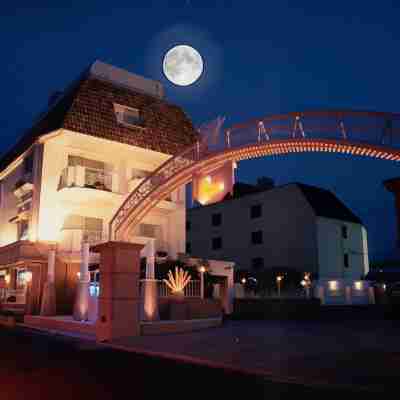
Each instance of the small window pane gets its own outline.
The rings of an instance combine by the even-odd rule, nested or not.
[[[222,239],[221,237],[217,237],[212,239],[212,249],[214,250],[218,250],[222,248]]]
[[[262,244],[263,242],[263,232],[261,231],[256,231],[251,233],[251,243],[254,244]]]
[[[345,268],[349,268],[349,256],[348,254],[344,254],[344,266]]]
[[[220,213],[214,213],[216,214],[212,214],[212,226],[220,226],[222,223],[222,214]]]
[[[251,206],[250,213],[250,217],[251,219],[258,218],[262,216],[262,205],[260,204],[256,205]]]

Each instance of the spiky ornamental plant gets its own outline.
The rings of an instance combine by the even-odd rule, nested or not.
[[[183,270],[182,268],[175,267],[175,274],[173,274],[171,270],[169,271],[168,272],[168,280],[164,278],[164,281],[169,288],[170,288],[173,294],[182,294],[184,293],[184,289],[187,285],[191,279],[191,278],[188,272]]]

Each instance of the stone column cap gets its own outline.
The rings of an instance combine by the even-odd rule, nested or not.
[[[143,249],[144,245],[142,244],[130,242],[118,241],[110,241],[106,242],[90,246],[90,251],[96,253],[101,253],[104,249],[109,248],[117,248],[127,250],[131,249],[132,250],[139,251]]]

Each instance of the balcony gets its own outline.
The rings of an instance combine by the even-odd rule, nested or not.
[[[81,252],[81,245],[84,240],[86,240],[91,244],[89,245],[93,245],[107,241],[108,236],[105,232],[96,230],[72,229],[63,229],[61,232],[61,239],[59,245],[60,250],[58,254],[61,259],[65,262],[80,262]],[[99,263],[99,254],[95,253],[91,253],[89,263]]]
[[[113,172],[109,172],[81,166],[72,166],[65,168],[62,172],[58,188],[59,195],[62,201],[82,204],[87,203],[92,203],[110,205],[118,205],[122,200],[122,196],[119,192],[119,184],[118,175]]]
[[[29,193],[32,194],[33,186],[32,182],[31,184],[32,178],[31,176],[32,175],[28,174],[21,179],[15,184],[13,194],[20,199],[26,197]]]

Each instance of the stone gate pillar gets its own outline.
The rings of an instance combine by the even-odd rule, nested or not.
[[[397,221],[397,246],[400,247],[400,177],[396,178],[394,178],[384,181],[383,184],[386,189],[394,194],[395,198],[395,202]]]
[[[122,337],[137,336],[140,334],[140,304],[139,289],[140,267],[140,252],[144,245],[125,242],[110,241],[92,247],[91,251],[100,253],[100,292],[98,308],[98,318],[96,324],[96,337],[98,341],[111,341]]]

